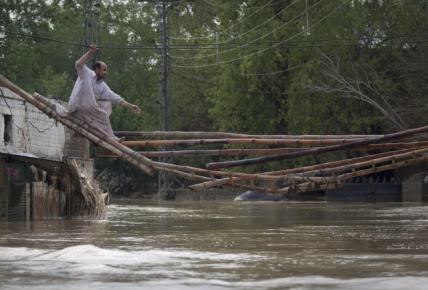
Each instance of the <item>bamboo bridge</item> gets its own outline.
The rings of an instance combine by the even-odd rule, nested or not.
[[[37,93],[29,94],[0,74],[0,85],[5,86],[28,102],[32,104],[45,114],[80,134],[90,141],[106,150],[102,156],[122,158],[147,174],[152,175],[158,170],[183,178],[192,183],[189,187],[193,190],[203,190],[215,187],[230,187],[238,189],[251,190],[272,194],[286,195],[290,193],[337,188],[347,180],[425,162],[428,158],[428,140],[426,136],[428,126],[421,127],[384,135],[255,135],[209,132],[115,132],[119,136],[135,139],[140,137],[144,140],[135,140],[117,141],[73,116],[61,117],[55,111],[56,102]],[[246,173],[230,168],[246,166],[307,156],[315,156],[326,153],[338,152],[354,152],[354,157],[300,167],[255,173]],[[150,158],[179,157],[203,157],[233,157],[235,160],[208,163],[205,168],[155,161]],[[137,151],[130,148],[142,148],[147,147],[151,148],[175,146],[201,146],[204,145],[233,145],[234,148],[182,150],[155,150]],[[251,158],[236,160],[237,156],[251,156]],[[246,148],[251,145],[257,148]],[[245,148],[235,148],[243,145]]]

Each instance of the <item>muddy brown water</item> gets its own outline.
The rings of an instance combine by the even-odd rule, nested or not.
[[[119,200],[108,207],[108,219],[103,221],[79,220],[53,220],[47,221],[0,223],[0,289],[207,289],[428,289],[428,206],[424,204],[289,203],[283,202],[149,202],[141,200]]]

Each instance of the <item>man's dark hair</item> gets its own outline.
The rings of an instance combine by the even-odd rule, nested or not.
[[[95,69],[101,69],[101,62],[100,61],[96,61],[92,66],[92,68],[95,72]]]

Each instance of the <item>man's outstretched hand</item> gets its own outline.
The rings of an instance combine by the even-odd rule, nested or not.
[[[130,111],[136,114],[140,114],[141,113],[141,109],[136,105],[131,105],[129,109],[130,109]]]
[[[125,108],[131,112],[134,113],[138,114],[141,113],[141,110],[138,105],[132,104],[124,100],[123,100],[118,104],[121,106]]]

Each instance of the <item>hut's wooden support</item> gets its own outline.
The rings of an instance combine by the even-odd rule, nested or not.
[[[362,139],[376,137],[380,137],[384,135],[254,135],[233,133],[217,132],[194,132],[172,131],[115,131],[115,135],[119,136],[130,137],[141,137],[145,139],[150,138],[159,138],[180,139],[184,138],[199,139],[222,139],[231,138],[260,139],[329,139]]]
[[[332,145],[323,147],[311,148],[304,151],[294,152],[287,153],[264,157],[246,159],[231,161],[220,162],[216,162],[208,163],[207,166],[208,169],[214,169],[227,168],[239,166],[245,166],[292,158],[300,157],[310,155],[314,155],[329,152],[352,149],[370,144],[380,143],[407,137],[428,132],[428,126],[423,126],[425,127],[416,128],[403,131],[395,133],[389,134],[379,137],[360,140],[349,142],[350,143]]]

